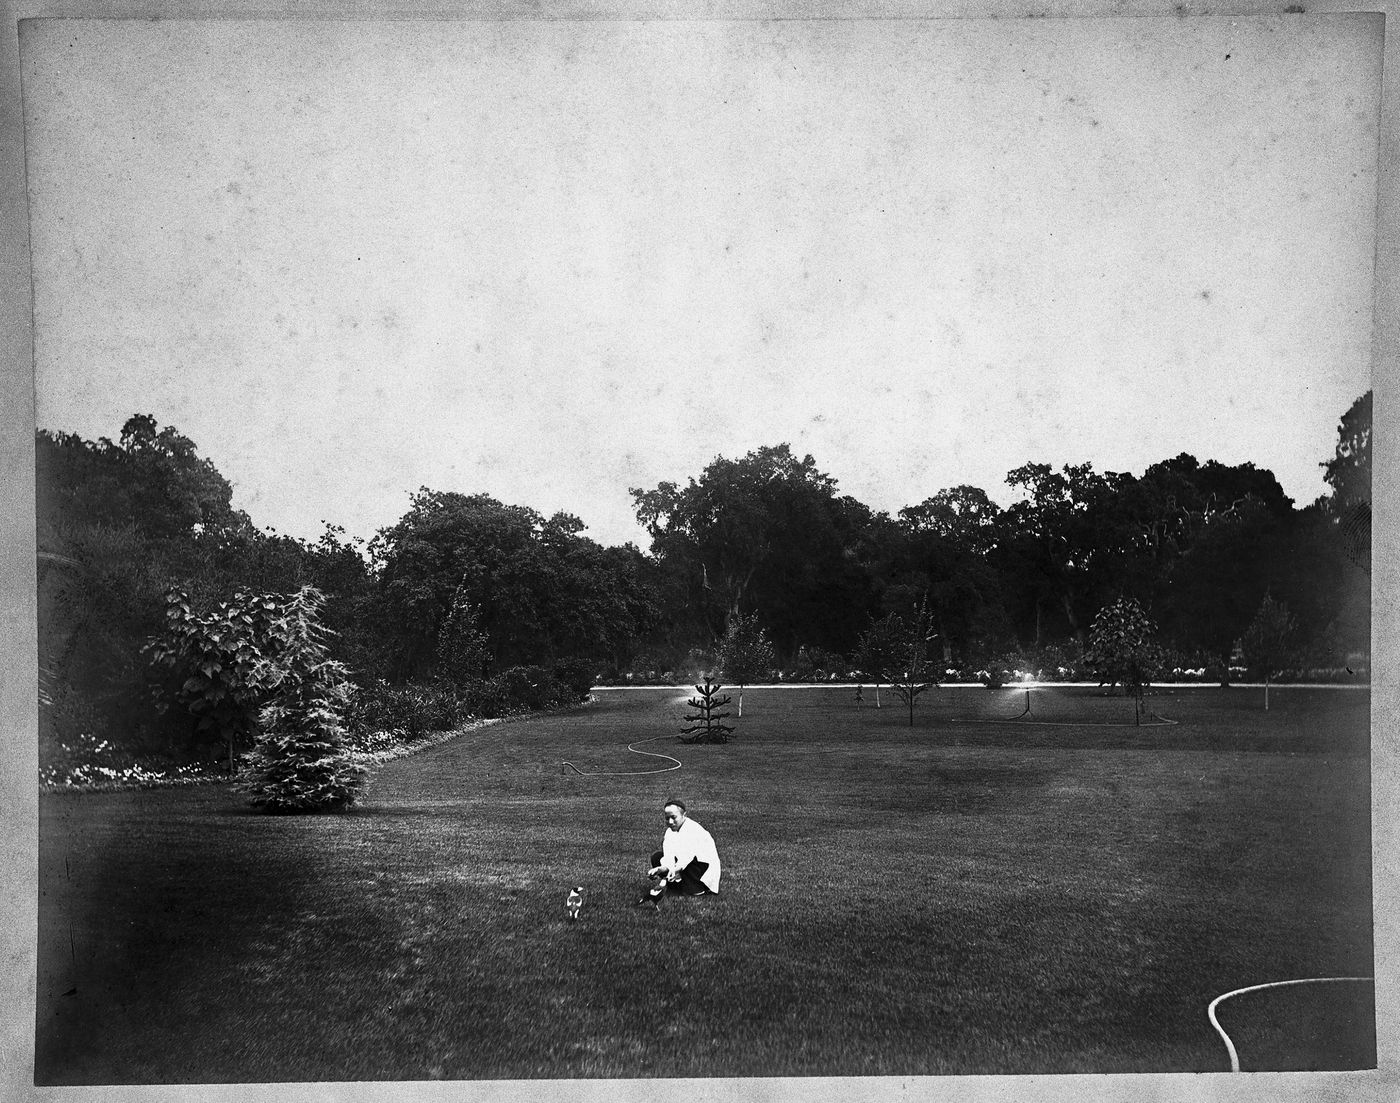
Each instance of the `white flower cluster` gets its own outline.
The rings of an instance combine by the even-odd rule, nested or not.
[[[76,789],[146,787],[192,784],[218,780],[219,776],[208,772],[207,768],[194,765],[154,768],[139,763],[120,767],[87,763],[53,765],[42,767],[39,772],[40,787],[47,789]]]

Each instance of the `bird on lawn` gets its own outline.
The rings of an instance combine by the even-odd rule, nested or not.
[[[566,899],[566,907],[568,911],[570,920],[574,921],[578,920],[583,898],[582,894],[583,892],[582,885],[573,889],[568,895]]]

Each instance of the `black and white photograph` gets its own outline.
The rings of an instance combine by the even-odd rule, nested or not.
[[[387,1098],[1006,1099],[1393,1099],[1394,719],[1391,390],[1397,342],[1396,113],[1382,64],[1397,57],[1384,9],[1091,4],[1035,10],[980,4],[428,5],[7,4],[4,124],[6,749],[8,1088],[19,1098]]]

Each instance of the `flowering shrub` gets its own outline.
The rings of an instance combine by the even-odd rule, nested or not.
[[[358,729],[348,729],[343,741],[344,748],[352,754],[373,758],[396,750],[404,745],[404,739],[400,733],[384,730]]]
[[[189,784],[226,779],[226,775],[211,763],[176,763],[162,756],[133,757],[123,754],[109,741],[88,733],[82,733],[69,739],[44,741],[40,750],[39,781],[41,789],[73,788],[85,789],[144,787]]]
[[[521,682],[544,707],[578,704],[579,685],[585,680],[580,668],[572,687],[538,668],[517,668],[502,676],[460,690],[445,683],[393,686],[381,681],[353,689],[339,736],[339,750],[351,765],[373,766],[449,739],[466,729],[528,711],[527,703],[511,695],[511,684]],[[226,767],[212,762],[179,762],[164,755],[135,756],[96,736],[84,732],[64,739],[50,733],[41,738],[39,781],[44,790],[145,788],[230,780]],[[246,753],[238,761],[246,767]]]
[[[231,781],[223,765],[208,762],[177,763],[160,756],[122,758],[108,741],[88,735],[66,744],[54,744],[42,754],[38,777],[41,791],[71,790],[88,791],[168,787]],[[360,766],[376,766],[454,737],[465,727],[496,723],[491,719],[460,725],[456,730],[422,734],[417,740],[408,741],[398,732],[360,730],[347,733],[341,747],[348,760]]]

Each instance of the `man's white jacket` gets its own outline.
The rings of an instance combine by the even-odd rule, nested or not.
[[[711,892],[719,893],[721,865],[714,840],[708,831],[695,819],[686,818],[678,830],[667,829],[664,834],[662,849],[662,866],[667,870],[669,879],[677,879],[680,870],[696,859],[708,863],[708,868],[700,879]]]

